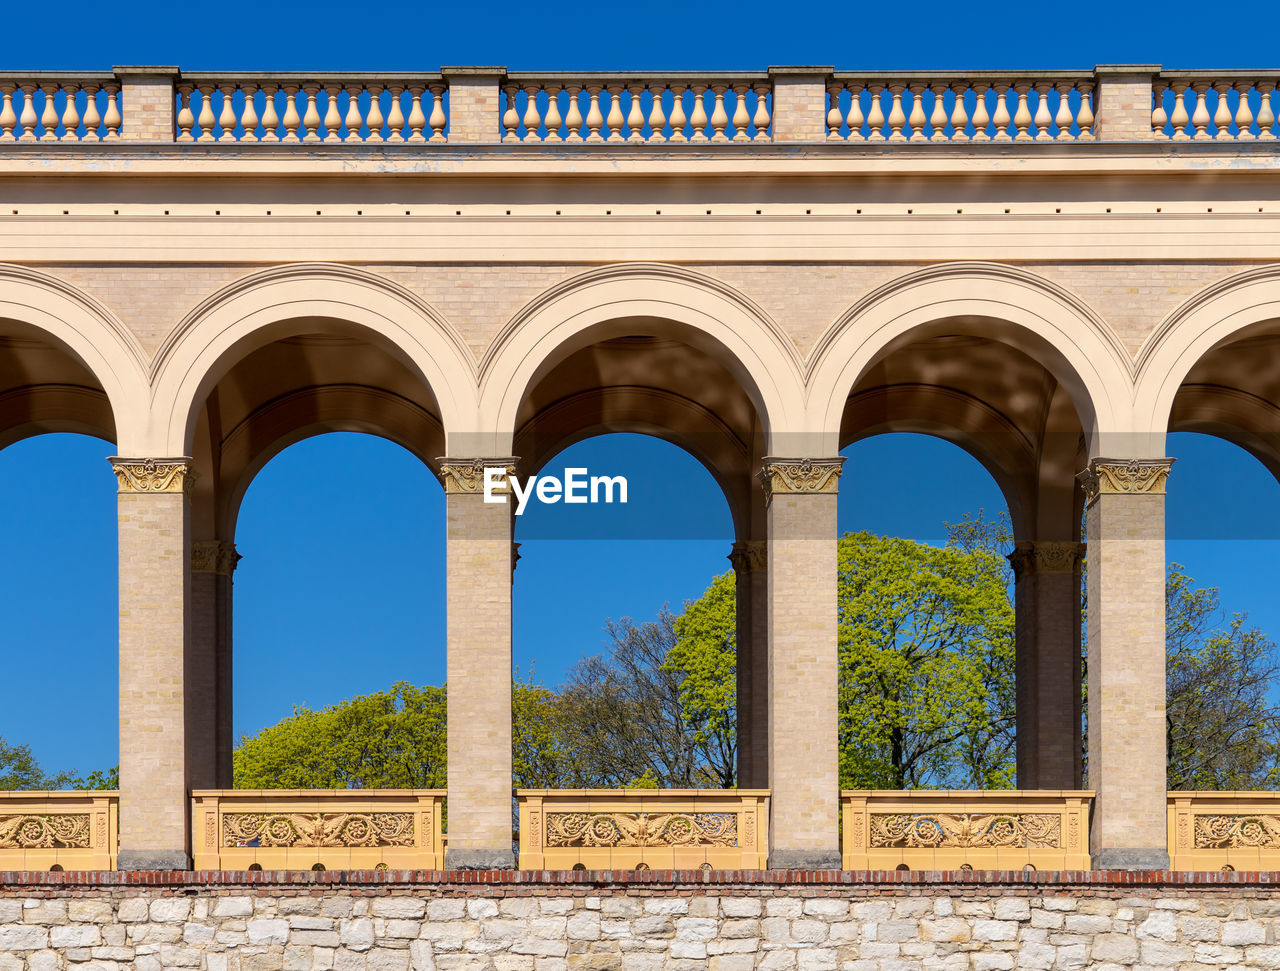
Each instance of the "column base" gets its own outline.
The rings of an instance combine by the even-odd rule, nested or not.
[[[172,870],[183,871],[191,869],[191,857],[183,850],[136,850],[120,849],[117,855],[117,870],[128,871]]]
[[[1129,871],[1152,870],[1168,870],[1170,863],[1170,857],[1166,849],[1162,847],[1154,848],[1108,848],[1100,849],[1092,854],[1092,867],[1097,870],[1122,870]]]
[[[797,850],[775,849],[769,853],[768,866],[770,870],[841,870],[842,860],[840,849],[827,850],[809,849]]]
[[[445,860],[445,867],[449,870],[515,870],[515,860],[513,851],[508,847],[475,849],[454,848],[446,849]]]

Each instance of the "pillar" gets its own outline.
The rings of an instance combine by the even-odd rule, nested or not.
[[[729,558],[735,571],[737,612],[737,707],[738,785],[742,788],[767,788],[769,784],[768,763],[769,732],[768,727],[769,693],[768,668],[768,597],[767,544],[763,541],[743,541],[735,543]]]
[[[232,576],[240,557],[233,544],[213,540],[193,543],[192,557],[192,598],[191,615],[192,663],[187,666],[194,683],[187,696],[193,701],[188,714],[192,766],[191,789],[230,789],[232,785],[233,730],[232,619]]]
[[[1153,83],[1160,70],[1160,65],[1097,65],[1094,72],[1096,86],[1094,135],[1097,139],[1108,141],[1152,141],[1155,137],[1152,127],[1153,99]]]
[[[449,106],[448,137],[449,143],[496,143],[502,139],[501,85],[506,73],[505,67],[488,67],[443,67],[441,71],[448,85]]]
[[[176,135],[176,110],[175,83],[181,74],[177,66],[116,66],[113,71],[119,81],[122,118],[120,137],[121,141],[140,142],[174,142]]]
[[[767,503],[768,553],[769,784],[771,789],[770,868],[838,869],[841,861],[837,823],[839,802],[837,717],[838,667],[836,520],[837,485],[843,458],[787,459],[766,457],[760,475]]]
[[[1017,777],[1019,789],[1077,789],[1082,786],[1080,629],[1081,625],[1080,570],[1084,546],[1077,542],[1020,542],[1009,558],[1015,572],[1016,632],[1016,703]]]
[[[1166,869],[1170,861],[1166,847],[1165,620],[1164,493],[1172,459],[1095,459],[1081,476],[1085,493],[1087,544],[1087,654],[1089,787],[1097,793],[1090,833],[1090,850],[1095,869]]]
[[[827,85],[834,68],[830,66],[771,66],[768,72],[773,85],[772,120],[772,139],[776,142],[806,141],[811,142],[825,142],[827,137],[826,123],[827,111]]]
[[[191,577],[188,543],[190,513],[186,493],[193,479],[189,458],[111,458],[118,484],[119,632],[120,830],[118,865],[121,870],[188,869],[188,760],[186,714],[187,609]]]
[[[515,474],[515,458],[440,459],[447,508],[446,565],[447,604],[448,846],[445,865],[451,869],[509,869],[514,866],[512,811],[512,519],[506,477]],[[503,488],[497,502],[485,501],[485,469],[501,469]]]

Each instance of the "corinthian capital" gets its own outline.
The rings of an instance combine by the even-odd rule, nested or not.
[[[1078,571],[1084,554],[1084,544],[1077,542],[1063,542],[1041,541],[1039,542],[1019,542],[1008,558],[1017,576],[1037,574],[1070,574]]]
[[[157,493],[189,493],[197,477],[188,458],[124,458],[116,456],[108,458],[118,479],[118,492],[122,494]]]
[[[495,490],[496,494],[506,495],[509,490],[507,479],[516,475],[517,457],[489,458],[468,458],[442,457],[438,460],[440,464],[440,475],[446,494],[484,494],[485,469],[498,468],[504,471],[501,489]]]
[[[194,542],[192,552],[192,573],[214,574],[229,577],[233,575],[236,566],[241,558],[233,543],[225,543],[216,540]]]
[[[735,572],[740,574],[761,572],[767,570],[767,542],[762,540],[735,542],[728,557]]]
[[[838,490],[838,481],[845,458],[837,456],[832,458],[789,458],[765,457],[758,476],[765,490],[766,501],[776,494],[835,494]]]
[[[1167,478],[1174,460],[1170,458],[1121,460],[1100,458],[1091,461],[1089,467],[1077,475],[1084,489],[1086,505],[1092,504],[1100,495],[1120,494],[1129,495],[1165,495]]]

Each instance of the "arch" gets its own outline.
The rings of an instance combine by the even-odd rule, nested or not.
[[[1253,325],[1280,317],[1280,266],[1268,266],[1236,273],[1213,284],[1187,300],[1162,321],[1142,346],[1136,360],[1135,419],[1139,431],[1159,445],[1158,454],[1163,454],[1165,434],[1169,428],[1175,398],[1193,367],[1207,353]]]
[[[316,319],[339,320],[368,333],[426,383],[434,397],[447,434],[474,427],[476,369],[473,356],[456,330],[427,303],[404,287],[362,269],[330,263],[299,263],[270,268],[240,279],[209,297],[186,316],[161,347],[153,367],[156,449],[186,455],[204,396],[236,360],[273,341],[314,330]]]
[[[831,325],[813,350],[808,369],[809,404],[808,427],[821,434],[827,452],[833,455],[845,402],[865,370],[895,347],[926,333],[929,325],[959,318],[969,321],[970,331],[984,335],[990,321],[1003,330],[996,339],[1038,359],[1068,390],[1093,448],[1101,434],[1117,431],[1128,418],[1132,382],[1130,360],[1117,336],[1084,302],[1055,284],[1020,268],[995,263],[963,262],[926,267],[888,282],[855,304]]]
[[[70,355],[96,378],[107,398],[114,419],[117,447],[121,454],[136,454],[145,430],[148,414],[146,357],[135,336],[104,305],[72,285],[49,274],[24,267],[0,263],[0,316],[35,330]]]
[[[599,341],[635,331],[624,321],[644,317],[662,336],[674,338],[703,351],[729,370],[751,399],[769,438],[797,428],[803,416],[802,370],[793,342],[761,308],[726,284],[686,268],[652,263],[628,263],[593,269],[566,280],[534,299],[511,318],[481,360],[480,425],[492,438],[493,454],[510,453],[519,405],[538,379],[571,353]]]

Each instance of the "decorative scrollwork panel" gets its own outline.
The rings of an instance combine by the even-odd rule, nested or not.
[[[1280,849],[1280,815],[1250,814],[1246,815],[1196,815],[1194,827],[1194,847],[1198,849],[1207,848],[1251,848]]]
[[[870,818],[870,847],[906,847],[911,848],[972,847],[1062,848],[1061,817],[1057,814],[1019,813],[970,813],[956,814],[934,813],[930,814],[873,814]]]
[[[546,846],[619,847],[707,846],[738,847],[737,814],[724,812],[682,813],[567,812],[563,813],[546,813]]]
[[[410,812],[354,813],[230,813],[222,815],[223,846],[298,847],[352,847],[411,846],[414,842],[414,814]]]
[[[0,815],[0,848],[7,849],[84,848],[92,847],[90,814],[30,814]]]

